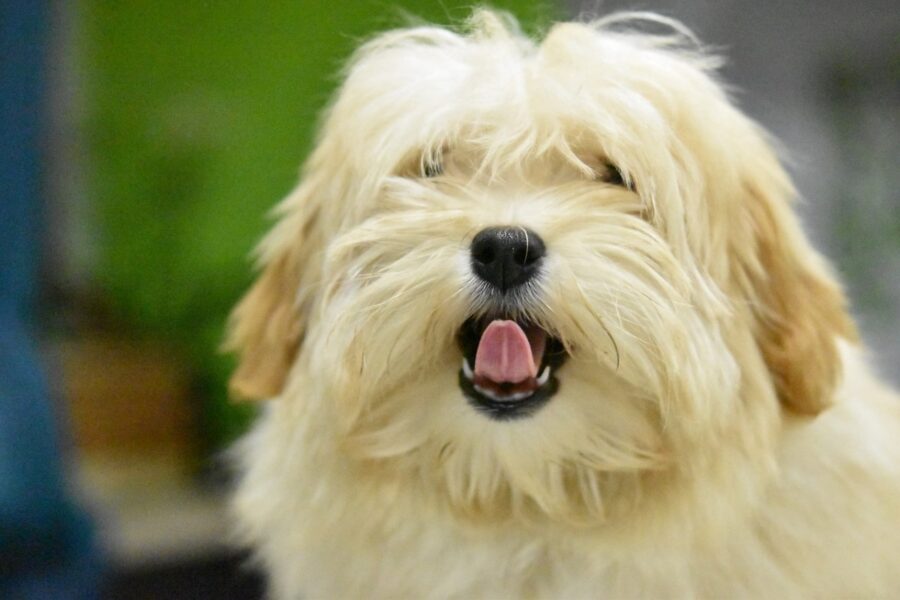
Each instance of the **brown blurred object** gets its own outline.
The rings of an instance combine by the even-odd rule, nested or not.
[[[141,343],[104,333],[83,336],[76,340],[67,340],[60,345],[60,357],[65,395],[75,443],[78,448],[87,455],[132,455],[148,453],[180,456],[183,460],[190,453],[193,442],[193,416],[190,409],[190,374],[174,349],[158,343]]]
[[[192,391],[192,374],[176,345],[129,338],[103,327],[74,329],[83,332],[53,345],[77,454],[73,483],[76,493],[94,514],[97,534],[107,560],[116,572],[129,573],[169,569],[198,561],[221,560],[235,551],[228,546],[228,521],[222,489],[201,478],[203,463],[199,447],[194,407],[199,401]]]

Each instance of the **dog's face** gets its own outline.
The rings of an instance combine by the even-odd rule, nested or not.
[[[430,485],[460,510],[595,520],[609,515],[609,497],[635,490],[648,474],[689,471],[701,457],[731,446],[767,453],[781,409],[810,414],[826,408],[839,371],[834,337],[853,335],[840,293],[803,237],[788,206],[792,186],[756,126],[734,109],[710,75],[712,60],[665,39],[615,30],[616,22],[557,25],[539,46],[518,35],[492,13],[478,13],[470,36],[427,27],[384,34],[361,49],[329,114],[301,185],[280,207],[280,221],[261,247],[262,275],[233,315],[231,344],[242,352],[233,387],[244,396],[322,403],[348,456],[384,463],[383,473]]]

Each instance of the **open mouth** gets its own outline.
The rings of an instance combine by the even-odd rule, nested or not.
[[[506,420],[531,415],[548,401],[559,389],[559,380],[554,376],[556,370],[568,357],[561,342],[536,325],[527,322],[498,318],[469,318],[458,332],[458,343],[464,355],[459,375],[459,383],[463,392],[474,407],[493,419]]]

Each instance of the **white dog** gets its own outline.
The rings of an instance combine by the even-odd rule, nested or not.
[[[684,598],[897,597],[900,592],[900,401],[868,371],[838,283],[801,231],[790,206],[794,192],[763,131],[734,107],[714,77],[715,59],[701,52],[676,22],[667,36],[635,32],[634,21],[663,19],[646,15],[616,16],[588,24],[558,24],[539,44],[521,35],[508,17],[480,10],[463,34],[431,26],[387,32],[364,45],[352,60],[299,187],[278,208],[279,222],[260,247],[261,274],[232,317],[230,345],[241,354],[233,389],[249,398],[272,398],[255,428],[238,450],[243,472],[235,504],[244,539],[254,547],[278,598]]]

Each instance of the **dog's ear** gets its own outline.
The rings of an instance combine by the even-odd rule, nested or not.
[[[742,166],[743,201],[740,209],[745,217],[737,221],[748,228],[745,246],[753,249],[740,259],[743,284],[755,318],[755,339],[773,379],[778,396],[785,407],[801,414],[815,415],[833,404],[833,392],[841,376],[841,364],[837,344],[839,338],[857,340],[855,327],[849,315],[841,288],[824,261],[807,240],[790,205],[794,195],[793,186],[774,153],[760,135],[753,136],[752,148]]]
[[[254,283],[238,304],[230,316],[225,349],[238,353],[238,365],[229,382],[231,393],[241,399],[264,399],[276,396],[282,391],[286,378],[300,347],[305,327],[304,313],[308,311],[318,271],[311,262],[316,248],[318,209],[308,191],[311,186],[303,184],[278,207],[280,221],[263,241],[258,250],[259,275]]]

